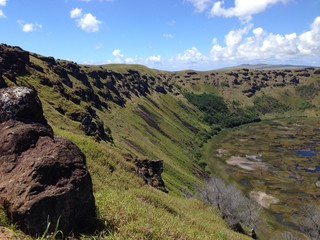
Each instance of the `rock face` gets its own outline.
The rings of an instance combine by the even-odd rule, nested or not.
[[[168,192],[165,186],[165,184],[161,176],[161,175],[163,171],[163,161],[161,160],[153,160],[146,159],[142,160],[138,160],[136,163],[137,171],[138,175],[144,179],[145,183],[162,191],[167,193]]]
[[[95,219],[95,204],[93,195],[91,178],[86,166],[85,156],[72,142],[54,136],[51,127],[47,125],[42,113],[41,104],[35,92],[27,88],[19,87],[0,89],[0,201],[10,218],[24,231],[33,235],[42,233],[46,228],[48,218],[51,223],[51,230],[53,230],[59,218],[59,229],[66,234],[71,232],[78,233],[85,230],[88,220]]]
[[[7,85],[5,81],[4,80],[0,74],[0,88],[8,87],[7,86]]]
[[[26,72],[26,68],[25,66],[30,63],[29,56],[29,52],[23,50],[19,47],[12,47],[4,44],[0,44],[0,72],[13,72],[17,74],[22,74]]]
[[[19,87],[15,88],[10,88],[0,89],[0,122],[4,122],[11,119],[14,120],[22,121],[26,123],[35,122],[45,124],[47,123],[44,117],[42,108],[41,103],[35,91],[31,89],[24,87]]]

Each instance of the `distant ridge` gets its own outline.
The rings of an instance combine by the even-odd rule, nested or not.
[[[314,67],[314,66],[296,65],[284,65],[278,64],[280,65],[272,64],[241,64],[241,65],[230,67],[223,68],[220,70],[236,69],[240,69],[244,68],[258,70],[278,69],[290,69],[303,68],[307,68]]]

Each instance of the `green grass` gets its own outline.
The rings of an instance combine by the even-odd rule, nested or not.
[[[114,139],[114,144],[106,142],[96,142],[93,138],[85,136],[79,127],[79,123],[68,118],[68,114],[77,111],[83,111],[84,104],[77,105],[58,94],[55,89],[39,84],[39,77],[29,76],[19,77],[20,84],[32,85],[37,89],[43,105],[45,115],[57,136],[61,136],[71,140],[83,151],[87,158],[87,164],[93,180],[94,192],[100,220],[104,223],[104,229],[99,233],[89,236],[83,236],[83,239],[219,239],[245,239],[247,238],[229,230],[223,221],[214,210],[195,199],[185,199],[184,194],[194,194],[201,181],[194,173],[197,169],[190,147],[196,136],[191,127],[201,130],[209,129],[199,118],[199,111],[191,105],[183,98],[178,99],[171,95],[154,94],[147,97],[134,97],[126,103],[126,107],[119,107],[110,102],[111,111],[95,109],[100,118],[111,129]],[[142,179],[135,174],[134,163],[126,161],[122,155],[128,152],[143,157],[162,159],[164,163],[164,171],[163,175],[169,194],[166,194],[145,185]],[[136,113],[140,110],[139,106],[143,106],[159,128],[152,127]],[[62,108],[67,112],[63,115],[57,111],[57,106]],[[135,146],[128,144],[126,140],[130,140]],[[138,151],[143,148],[143,152]]]
[[[222,103],[229,109],[235,110],[254,106],[254,100],[243,95],[242,91],[249,87],[249,83],[243,80],[245,74],[256,74],[256,72],[245,73],[241,70],[197,72],[192,71],[170,72],[155,70],[139,65],[123,65],[115,64],[99,66],[79,66],[84,73],[99,70],[127,74],[129,70],[137,71],[139,76],[155,80],[156,84],[167,84],[173,86],[173,93],[161,94],[153,91],[145,96],[132,94],[121,107],[109,99],[104,99],[98,92],[108,93],[108,88],[99,89],[93,85],[95,79],[88,77],[93,93],[97,95],[99,100],[107,104],[109,108],[95,108],[93,103],[81,100],[79,104],[72,102],[75,88],[88,89],[82,82],[69,74],[69,77],[73,84],[73,88],[61,85],[68,97],[63,97],[59,92],[57,87],[50,87],[40,84],[40,79],[45,77],[54,82],[59,82],[59,76],[43,61],[36,55],[30,55],[30,61],[43,68],[43,73],[30,68],[30,75],[18,76],[18,85],[28,85],[36,88],[43,105],[44,113],[56,135],[69,139],[79,146],[86,156],[89,170],[92,176],[94,191],[99,218],[104,226],[101,231],[89,236],[82,236],[83,239],[249,239],[245,236],[237,234],[228,229],[215,210],[196,199],[197,188],[202,184],[203,171],[226,174],[222,165],[209,169],[208,161],[199,157],[199,149],[212,134],[214,126],[210,126],[202,120],[205,114],[187,100],[181,93],[187,91],[191,91],[197,94],[205,92],[215,95],[214,103]],[[147,157],[151,159],[160,159],[164,161],[163,178],[169,192],[169,195],[145,185],[142,179],[136,175],[134,163],[126,160],[123,156],[126,152],[141,157]],[[79,127],[80,123],[70,119],[70,114],[77,112],[85,112],[86,105],[92,107],[96,112],[100,120],[111,129],[114,143],[102,141],[98,142],[92,137],[85,136]],[[295,99],[299,95],[299,105],[306,115],[316,115],[317,111],[306,103],[296,87],[290,85],[291,95],[290,106],[298,105]],[[272,97],[281,103],[287,100],[285,89],[273,88],[271,85],[256,93],[257,97],[263,94]],[[120,80],[116,80],[115,88],[126,90],[124,86],[126,84],[133,88],[132,79],[124,77]],[[306,102],[316,106],[320,103],[320,97],[316,94]],[[238,72],[242,85],[233,84],[234,78],[229,72]],[[4,216],[4,211],[0,211],[0,225],[11,226]],[[108,77],[100,80],[104,86],[112,80]],[[317,76],[311,75],[312,82],[316,85]],[[264,118],[273,117],[275,113],[265,114]],[[58,60],[59,64],[65,65],[68,61]],[[285,118],[291,112],[283,112]],[[64,113],[58,113],[58,109],[62,109]],[[112,97],[116,97],[115,93],[111,92]],[[194,197],[187,199],[185,195]],[[270,235],[273,229],[267,231]]]
[[[98,144],[94,141],[87,138],[71,134],[68,132],[55,129],[57,134],[67,137],[75,142],[87,156],[88,166],[93,178],[94,190],[99,216],[105,225],[105,229],[93,236],[83,236],[83,239],[126,239],[219,239],[223,236],[227,239],[246,239],[245,237],[228,230],[224,222],[217,214],[215,210],[195,199],[186,199],[172,193],[166,194],[147,186],[132,172],[130,174],[130,163],[124,164],[116,149],[113,149],[102,143]],[[113,172],[108,171],[111,164],[113,167]]]
[[[172,196],[150,189],[146,192],[145,188],[125,191],[103,191],[96,195],[97,202],[100,207],[100,213],[106,216],[105,221],[112,227],[99,234],[101,235],[116,239],[217,239],[216,236],[222,234],[228,239],[246,239],[235,233],[228,231],[224,223],[214,210],[195,199],[184,199]]]

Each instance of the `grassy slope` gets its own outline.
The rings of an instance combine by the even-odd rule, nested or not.
[[[170,93],[162,94],[153,92],[145,97],[138,97],[134,96],[126,103],[125,107],[120,107],[112,102],[108,102],[110,109],[95,109],[100,118],[112,131],[114,139],[114,145],[103,141],[97,143],[93,138],[85,136],[79,128],[79,122],[74,121],[67,117],[69,113],[83,111],[83,107],[92,104],[82,101],[78,105],[61,96],[55,88],[46,86],[39,83],[41,78],[45,77],[52,81],[57,80],[57,76],[47,65],[35,55],[30,58],[31,62],[43,68],[44,73],[29,68],[31,75],[17,77],[17,85],[28,85],[36,88],[43,105],[44,113],[56,135],[65,137],[77,144],[86,155],[89,169],[92,175],[94,187],[94,193],[100,219],[104,222],[106,228],[95,236],[83,236],[84,239],[91,239],[95,237],[99,239],[246,239],[246,237],[229,230],[224,222],[213,209],[192,198],[184,198],[184,194],[191,194],[202,183],[195,173],[200,171],[194,162],[193,157],[187,146],[192,145],[195,135],[190,126],[202,130],[208,128],[199,120],[200,113],[181,96],[176,96]],[[138,156],[164,160],[164,170],[163,177],[170,194],[167,194],[145,185],[141,179],[134,172],[134,164],[125,160],[122,154],[129,152]],[[141,66],[128,66],[115,65],[102,67],[119,72],[126,72],[132,68],[152,75],[156,72]],[[71,76],[70,77],[75,87],[85,88],[81,82]],[[144,119],[141,115],[141,111],[145,112],[152,119]],[[96,66],[88,66],[84,69],[88,71],[97,68]],[[59,107],[64,109],[67,113],[62,114],[57,111]],[[72,88],[64,86],[65,92],[72,92]],[[15,85],[6,79],[10,85]]]
[[[125,75],[131,69],[155,78],[166,75],[162,80],[178,87],[171,93],[164,94],[153,91],[145,96],[132,96],[123,107],[99,97],[101,101],[106,101],[110,108],[95,109],[99,117],[112,131],[114,143],[97,142],[92,138],[86,137],[79,128],[79,122],[74,121],[67,117],[70,113],[84,111],[84,106],[94,106],[85,100],[77,104],[61,96],[57,89],[40,84],[40,78],[45,77],[52,81],[59,81],[58,77],[46,63],[38,55],[33,55],[29,58],[34,64],[43,68],[43,73],[30,68],[31,75],[27,75],[18,77],[18,84],[30,85],[36,88],[42,101],[45,114],[49,122],[53,127],[56,134],[68,138],[77,144],[87,156],[88,165],[93,178],[95,195],[100,217],[105,223],[106,229],[97,236],[101,238],[130,239],[241,239],[245,237],[228,230],[225,224],[217,215],[214,210],[194,199],[185,199],[184,194],[191,195],[201,182],[197,174],[199,169],[190,150],[196,138],[195,129],[202,131],[208,130],[208,126],[201,122],[201,113],[191,106],[183,96],[175,93],[180,91],[207,92],[218,94],[224,97],[228,102],[237,101],[244,105],[253,105],[254,97],[248,98],[241,92],[251,87],[251,82],[242,79],[247,76],[246,70],[235,70],[200,72],[186,71],[170,73],[154,70],[138,65],[81,66],[82,70],[87,73],[93,70],[114,71]],[[134,164],[124,159],[123,154],[128,152],[138,156],[164,160],[164,179],[170,194],[166,194],[144,185],[143,181],[133,172]],[[286,88],[273,87],[271,82],[269,86],[259,91],[255,95],[272,95],[281,101],[290,99],[289,104],[296,107],[298,101],[303,102],[304,98],[298,95],[295,86],[288,84]],[[65,91],[71,94],[76,87],[86,89],[83,83],[74,77],[69,75],[73,84],[72,88],[63,85]],[[313,80],[318,88],[317,76],[311,74],[310,78],[300,77],[304,85]],[[233,84],[234,76],[229,74],[236,71],[239,75],[242,85]],[[249,76],[258,76],[265,72],[259,71],[250,71]],[[313,105],[318,103],[320,97],[316,96],[309,100]],[[303,113],[310,114],[317,114],[312,107]],[[59,107],[66,111],[63,115],[57,111]],[[92,85],[93,92],[97,92],[101,89]],[[264,116],[266,118],[274,117],[273,112]],[[293,76],[286,76],[287,83]],[[313,74],[313,69],[307,71]],[[287,99],[288,91],[291,97]],[[299,74],[292,71],[292,75]],[[91,84],[93,79],[89,77]]]

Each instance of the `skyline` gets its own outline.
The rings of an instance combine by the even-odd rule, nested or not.
[[[152,68],[167,70],[181,70],[185,69],[208,70],[244,64],[288,64],[320,66],[320,0],[261,0],[257,1],[243,0],[218,1],[214,0],[139,0],[135,1],[121,0],[58,0],[54,1],[46,0],[39,1],[33,0],[0,0],[0,42],[11,45],[15,45],[32,52],[61,59],[69,60],[82,64],[134,63],[145,65]]]

